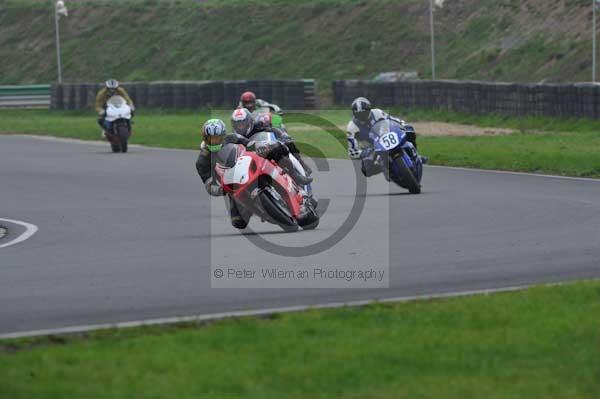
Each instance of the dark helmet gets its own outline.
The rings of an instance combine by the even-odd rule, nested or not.
[[[372,107],[370,101],[363,97],[357,97],[352,103],[352,108],[353,116],[359,121],[364,123],[368,121],[371,111]]]
[[[255,108],[256,100],[256,96],[253,92],[249,91],[247,91],[242,94],[240,98],[241,106],[253,112]]]
[[[269,111],[265,113],[261,113],[255,116],[254,123],[255,129],[260,130],[262,130],[267,129],[272,127],[272,115]]]

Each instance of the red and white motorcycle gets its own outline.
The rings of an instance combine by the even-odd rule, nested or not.
[[[278,225],[286,231],[295,231],[300,227],[307,230],[317,228],[319,221],[319,215],[312,202],[304,189],[297,184],[275,161],[268,159],[268,143],[276,139],[273,133],[267,132],[262,132],[254,135],[250,140],[250,144],[246,147],[240,144],[225,144],[218,154],[218,159],[216,171],[225,194],[230,196],[240,211],[256,215],[262,220]]]

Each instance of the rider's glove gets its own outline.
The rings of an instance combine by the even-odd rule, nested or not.
[[[372,153],[372,149],[370,148],[365,148],[367,149],[363,149],[360,155],[361,160],[362,159],[370,157]]]
[[[210,196],[222,196],[223,194],[223,190],[220,184],[217,182],[211,177],[206,181],[205,186],[206,189]]]
[[[361,152],[359,149],[353,148],[349,148],[348,151],[349,157],[353,159],[357,159],[360,158]]]

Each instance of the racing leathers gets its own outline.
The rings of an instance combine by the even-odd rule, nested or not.
[[[389,119],[401,125],[405,132],[408,141],[411,142],[417,149],[416,139],[416,135],[413,127],[407,124],[404,120],[394,117],[379,109],[372,109],[367,122],[362,122],[354,118],[348,123],[347,130],[348,154],[351,159],[360,159],[362,163],[362,171],[365,176],[371,176],[382,172],[381,166],[377,161],[377,154],[374,152],[373,143],[369,136],[369,133],[374,124],[383,119]]]
[[[264,126],[260,124],[256,124],[252,130],[246,137],[251,138],[254,134],[262,132],[270,132],[274,134],[280,145],[274,145],[272,149],[272,154],[269,158],[276,161],[299,185],[303,186],[309,184],[313,180],[309,177],[311,170],[301,157],[299,150],[291,137],[285,130],[274,127]],[[304,170],[304,174],[294,166],[293,162],[289,158],[288,154],[292,154]]]
[[[214,196],[223,196],[224,193],[217,176],[215,169],[218,159],[217,153],[209,151],[205,142],[201,142],[200,153],[196,162],[196,168],[197,172],[201,178],[209,195]],[[231,196],[226,196],[225,201],[230,214],[231,224],[238,229],[244,229],[247,225],[251,215],[247,212],[241,213]],[[225,136],[225,143],[229,143],[247,145],[249,140],[244,137],[235,133]]]

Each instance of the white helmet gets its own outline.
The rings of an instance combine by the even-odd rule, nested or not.
[[[116,89],[119,87],[119,83],[117,80],[113,79],[110,79],[105,82],[106,89]]]
[[[235,133],[248,137],[252,131],[254,127],[254,119],[251,112],[245,108],[239,108],[234,111],[231,118],[232,127]]]

